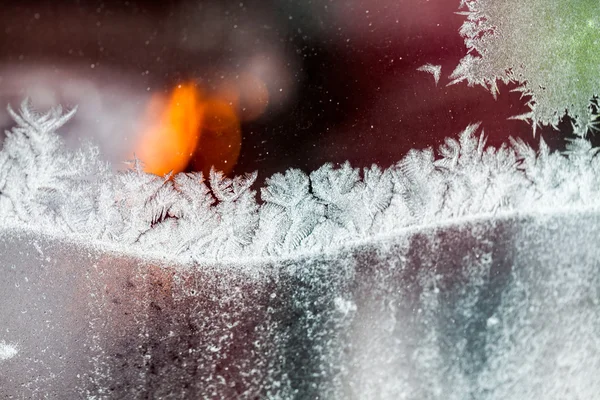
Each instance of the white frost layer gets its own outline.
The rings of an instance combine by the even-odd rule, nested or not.
[[[589,131],[596,131],[600,128],[598,110],[600,54],[597,49],[600,32],[600,1],[538,0],[461,0],[461,5],[466,6],[467,10],[459,13],[466,15],[466,19],[459,32],[464,38],[468,52],[451,75],[454,83],[465,80],[471,85],[480,85],[489,89],[495,96],[498,92],[497,82],[517,82],[521,85],[517,90],[529,97],[530,112],[514,118],[534,121],[534,129],[538,123],[557,125],[566,111],[576,122],[577,131],[584,135]]]
[[[13,357],[18,354],[18,350],[17,346],[0,341],[0,361],[4,361],[9,359]]]
[[[542,139],[537,152],[519,139],[498,148],[487,146],[484,134],[476,135],[478,124],[470,125],[455,139],[450,137],[435,153],[431,148],[410,151],[403,160],[386,170],[374,166],[362,169],[352,168],[348,162],[338,167],[328,164],[309,174],[296,169],[273,175],[260,190],[261,204],[251,188],[257,177],[255,173],[230,179],[213,170],[206,181],[200,172],[163,177],[145,173],[137,160],[130,171],[116,174],[98,160],[97,150],[91,147],[73,153],[66,150],[56,132],[75,112],[63,114],[59,107],[43,115],[35,113],[25,101],[18,114],[9,109],[17,124],[7,135],[0,157],[0,227],[18,227],[45,233],[61,238],[79,239],[88,243],[109,244],[125,251],[147,254],[179,262],[202,262],[218,260],[253,260],[264,257],[280,258],[335,249],[345,245],[391,234],[401,229],[467,217],[503,212],[564,208],[594,208],[600,205],[600,158],[596,157],[598,151],[585,138],[570,141],[564,153],[551,152]]]
[[[38,234],[0,230],[0,317],[3,341],[19,344],[19,356],[0,365],[0,398],[195,399],[261,399],[508,400],[596,400],[600,391],[600,281],[599,212],[571,212],[490,218],[418,230],[327,254],[261,263],[261,276],[245,274],[247,268],[225,268],[217,263],[201,268],[183,268],[73,245]]]

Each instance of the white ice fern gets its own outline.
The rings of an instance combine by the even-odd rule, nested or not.
[[[459,12],[467,17],[459,33],[465,38],[468,52],[450,77],[454,83],[465,80],[471,85],[481,85],[489,89],[495,96],[498,92],[498,81],[521,83],[517,90],[529,97],[530,112],[514,118],[534,121],[534,130],[538,123],[557,125],[566,111],[576,121],[576,133],[584,136],[590,131],[598,131],[598,96],[600,92],[600,2],[596,0],[461,0],[461,6],[467,6],[467,11]]]
[[[412,226],[418,226],[455,218],[515,210],[523,211],[562,207],[594,207],[600,205],[600,158],[586,139],[570,141],[565,152],[551,152],[542,139],[537,152],[519,139],[498,148],[487,146],[483,132],[477,135],[479,124],[469,125],[456,139],[449,137],[436,153],[431,148],[410,151],[403,160],[385,171],[376,166],[360,169],[346,163],[338,167],[328,164],[309,174],[294,168],[266,179],[265,187],[260,189],[260,205],[252,188],[257,177],[256,173],[230,179],[214,169],[206,181],[201,173],[183,173],[173,176],[161,177],[144,172],[140,162],[134,159],[131,170],[115,174],[99,158],[93,146],[73,153],[65,149],[56,131],[73,116],[74,111],[63,114],[60,107],[42,115],[34,112],[25,101],[18,113],[10,111],[17,125],[6,136],[0,155],[0,224],[5,227],[19,227],[61,237],[114,246],[124,251],[163,257],[173,261],[199,263],[225,259],[246,260],[264,257],[286,257],[303,253],[329,250]]]

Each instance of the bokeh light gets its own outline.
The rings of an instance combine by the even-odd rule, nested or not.
[[[241,129],[238,116],[233,106],[227,102],[218,98],[209,99],[203,104],[204,114],[204,120],[202,126],[202,134],[199,139],[196,151],[193,156],[191,162],[191,169],[197,171],[202,171],[206,177],[211,167],[226,173],[231,172],[236,163],[240,153],[241,147]]]
[[[168,99],[160,95],[153,96],[149,103],[147,113],[147,124],[144,128],[144,133],[140,136],[136,151],[136,155],[144,164],[145,171],[159,175],[164,175],[171,172],[177,173],[185,169],[196,148],[201,132],[203,109],[200,99],[200,95],[194,84],[183,84],[176,87]]]
[[[257,102],[264,99],[265,93],[256,90],[258,100],[246,95],[244,102],[248,107],[240,107],[239,97],[232,98],[232,94],[240,94],[239,89],[233,85],[227,93],[205,94],[198,84],[192,82],[179,85],[166,97],[160,93],[151,97],[147,109],[146,122],[139,137],[134,155],[141,160],[146,172],[161,175],[189,170],[201,171],[207,174],[212,167],[227,173],[231,172],[240,154],[242,137],[241,133],[240,116],[244,109],[249,109],[255,118],[265,109],[258,107],[263,104],[266,108],[266,100],[257,106]]]

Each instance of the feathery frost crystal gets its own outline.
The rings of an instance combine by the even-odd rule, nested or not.
[[[430,73],[433,77],[436,85],[436,87],[439,82],[441,74],[441,65],[426,64],[416,69],[419,71]]]
[[[4,259],[0,283],[0,396],[80,398],[230,398],[287,400],[296,398],[467,399],[592,399],[600,390],[597,372],[600,367],[598,246],[600,167],[598,151],[583,137],[569,142],[565,153],[552,152],[542,139],[537,152],[518,138],[498,148],[489,146],[475,123],[437,149],[413,150],[388,170],[327,164],[308,174],[294,168],[267,178],[257,200],[256,173],[230,178],[214,170],[206,177],[194,172],[162,177],[146,173],[136,159],[129,170],[114,174],[91,147],[72,153],[65,149],[55,131],[73,115],[58,109],[39,115],[23,102],[0,153],[0,250]]]
[[[115,173],[99,160],[97,152],[92,146],[74,153],[65,150],[56,132],[75,112],[63,114],[60,108],[39,115],[24,101],[19,112],[10,111],[17,124],[7,135],[0,157],[0,211],[3,226],[24,227],[56,236],[114,245],[123,250],[163,257],[177,262],[196,262],[215,260],[246,260],[264,257],[289,257],[297,254],[328,250],[407,227],[428,224],[459,217],[514,210],[531,211],[543,208],[597,206],[600,198],[600,160],[588,141],[582,138],[570,141],[564,153],[551,152],[542,138],[537,152],[517,138],[499,148],[488,146],[478,124],[468,126],[457,139],[449,137],[436,153],[431,148],[410,151],[405,158],[385,171],[376,166],[360,169],[346,163],[340,166],[326,164],[309,175],[294,168],[266,179],[265,187],[260,189],[260,204],[252,187],[257,177],[256,173],[230,178],[213,170],[206,180],[200,172],[161,177],[146,173],[136,159],[128,172]]]
[[[530,113],[514,117],[533,121],[535,127],[538,123],[556,126],[566,112],[576,121],[578,133],[583,136],[589,132],[598,129],[598,97],[600,90],[600,2],[596,0],[532,0],[528,1],[514,0],[463,0],[461,5],[466,5],[468,11],[462,12],[467,18],[460,32],[469,51],[452,74],[453,83],[465,80],[471,85],[476,84],[488,88],[495,96],[498,91],[497,82],[518,82],[522,84],[518,90],[529,97]]]

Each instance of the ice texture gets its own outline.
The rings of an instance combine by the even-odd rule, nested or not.
[[[551,151],[541,137],[537,152],[518,138],[498,148],[487,146],[485,136],[477,124],[470,125],[456,138],[449,138],[437,149],[411,150],[400,162],[385,170],[375,166],[359,169],[347,163],[337,166],[326,164],[309,174],[296,169],[272,175],[260,190],[260,204],[253,189],[257,173],[230,178],[213,169],[206,180],[201,173],[184,173],[162,177],[146,173],[138,160],[133,160],[131,169],[117,174],[99,160],[97,150],[90,145],[74,153],[66,150],[56,132],[74,114],[55,109],[46,114],[36,114],[25,101],[19,113],[10,110],[17,124],[7,135],[0,157],[0,227],[24,228],[60,238],[107,246],[115,250],[189,264],[219,260],[244,261],[273,258],[277,259],[336,250],[407,228],[467,217],[560,208],[594,208],[600,204],[600,158],[588,140],[581,138],[568,141],[565,152]]]
[[[600,218],[597,212],[573,211],[485,218],[411,230],[332,253],[250,264],[214,263],[194,267],[148,261],[18,230],[4,230],[0,235],[1,272],[0,277],[0,340],[20,345],[18,356],[0,362],[0,398],[27,398],[302,399],[495,399],[594,399],[600,391],[600,287],[598,233]]]
[[[566,111],[577,122],[576,132],[583,136],[591,130],[598,130],[598,96],[600,92],[600,14],[600,3],[596,0],[531,0],[527,1],[513,0],[462,0],[462,5],[467,7],[467,11],[462,12],[467,18],[460,31],[465,40],[468,52],[451,76],[454,83],[465,80],[471,85],[476,84],[488,88],[494,95],[498,92],[497,81],[521,83],[519,90],[529,97],[530,113],[516,117],[534,121],[534,127],[539,123],[557,125]]]
[[[599,191],[600,159],[587,139],[570,140],[564,152],[551,151],[541,138],[537,152],[518,138],[498,148],[488,146],[478,124],[469,125],[457,138],[448,138],[438,150],[414,150],[390,169],[326,165],[308,174],[294,168],[266,179],[258,202],[253,188],[257,173],[230,178],[213,169],[206,180],[199,172],[162,177],[145,173],[136,159],[129,170],[118,174],[100,161],[92,145],[72,154],[64,148],[56,130],[72,116],[57,109],[39,115],[24,102],[19,113],[11,111],[18,126],[8,133],[0,157],[0,351],[0,397],[46,398],[335,399],[590,399],[600,392],[600,305]]]

